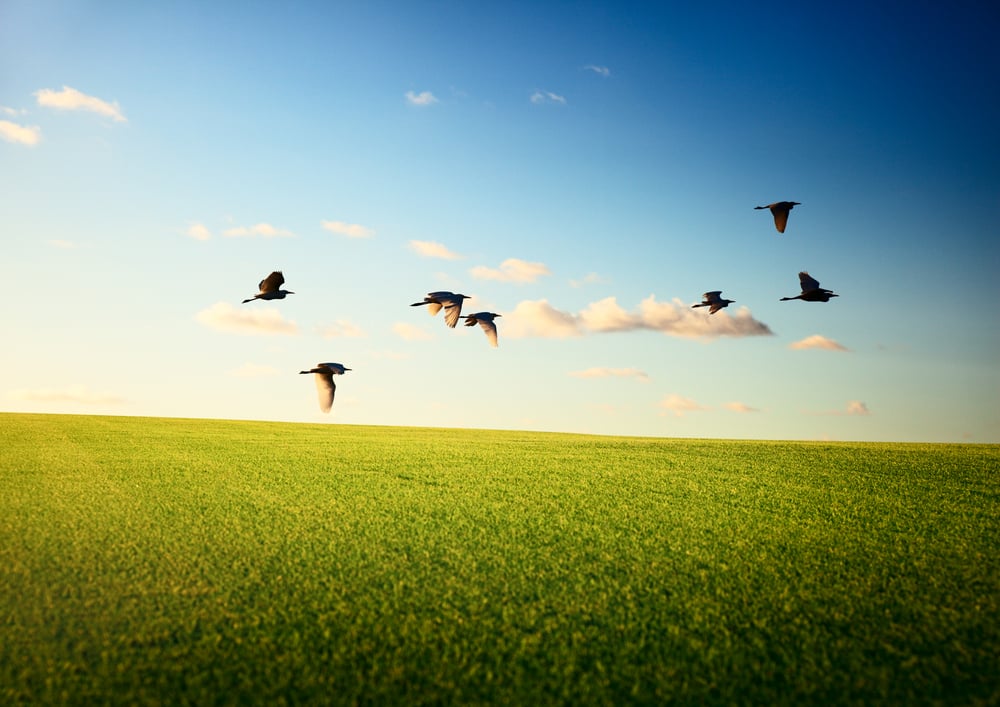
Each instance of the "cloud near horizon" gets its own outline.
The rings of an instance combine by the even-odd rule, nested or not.
[[[65,388],[59,389],[44,388],[40,389],[22,389],[10,391],[8,397],[19,400],[39,402],[66,402],[90,405],[120,405],[128,402],[125,398],[109,393],[93,391],[83,385],[72,385]]]
[[[60,110],[82,110],[96,113],[110,118],[116,122],[127,122],[117,102],[109,103],[96,97],[87,95],[75,89],[64,85],[62,91],[57,91],[50,89],[42,89],[34,93],[39,105],[54,108]]]
[[[41,128],[37,126],[23,126],[13,122],[4,120],[0,120],[0,138],[8,142],[30,146],[36,146],[41,140]]]
[[[733,412],[740,413],[753,413],[760,412],[760,410],[738,401],[731,402],[723,403],[722,407]]]
[[[268,223],[259,223],[251,227],[241,226],[228,229],[222,233],[227,237],[254,237],[258,236],[266,238],[281,237],[291,237],[294,235],[290,230],[277,228]]]
[[[534,262],[529,262],[515,258],[508,258],[501,263],[499,269],[491,268],[484,266],[476,266],[469,271],[474,278],[485,280],[493,280],[503,282],[528,283],[536,281],[539,277],[551,274],[549,268],[542,263]]]
[[[450,260],[455,260],[462,259],[464,256],[455,253],[439,242],[416,240],[410,240],[409,246],[413,251],[422,256]]]
[[[228,302],[218,302],[210,307],[196,314],[196,320],[208,327],[222,332],[255,335],[278,335],[293,336],[298,334],[297,323],[285,320],[276,308],[245,307],[238,309]]]
[[[369,238],[375,235],[375,231],[367,227],[357,224],[352,224],[340,221],[333,221],[325,220],[320,223],[322,228],[332,233],[346,236],[350,238],[360,239]]]
[[[671,414],[676,417],[683,417],[684,413],[709,410],[710,408],[701,405],[692,399],[681,396],[675,393],[671,393],[663,398],[657,406],[662,409],[661,415],[666,415]]]
[[[797,350],[818,349],[847,352],[851,350],[838,342],[823,336],[817,334],[805,338],[789,345],[790,349]]]
[[[647,373],[637,368],[620,368],[598,367],[592,367],[581,371],[574,371],[569,373],[570,376],[586,379],[614,377],[632,378],[638,381],[646,383],[651,382]]]
[[[511,312],[505,315],[505,335],[512,338],[542,337],[547,338],[565,338],[590,334],[646,330],[658,331],[666,335],[690,338],[769,336],[774,334],[767,325],[753,318],[747,307],[742,307],[732,316],[725,311],[709,317],[676,298],[671,302],[658,302],[653,294],[640,303],[638,309],[630,312],[622,308],[613,296],[592,303],[577,314],[561,311],[551,306],[547,300],[523,301]]]

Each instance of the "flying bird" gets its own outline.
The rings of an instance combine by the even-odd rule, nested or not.
[[[703,296],[704,301],[700,303],[692,305],[692,308],[702,307],[706,306],[710,307],[710,314],[714,314],[721,309],[726,307],[731,303],[735,302],[735,300],[725,299],[721,297],[721,291],[705,292]]]
[[[320,408],[325,413],[330,412],[334,398],[336,386],[333,380],[333,375],[342,375],[347,371],[351,370],[340,363],[327,362],[319,363],[313,368],[307,371],[300,371],[300,374],[315,374],[315,380]]]
[[[799,272],[799,278],[802,292],[798,295],[794,297],[782,297],[779,301],[787,301],[797,299],[810,302],[828,302],[830,298],[840,296],[827,289],[821,288],[819,282],[810,276],[808,272]]]
[[[796,205],[800,205],[800,202],[780,201],[764,206],[756,206],[754,210],[769,209],[773,216],[776,229],[780,233],[784,233],[787,223],[789,213]]]
[[[477,313],[466,315],[465,326],[474,326],[477,322],[484,331],[492,347],[498,347],[498,338],[496,325],[494,319],[502,314],[487,312],[477,312]]]
[[[243,300],[243,304],[258,299],[265,300],[280,299],[284,299],[286,295],[295,293],[280,288],[285,281],[281,271],[274,271],[259,283],[259,293],[253,297]]]
[[[470,297],[463,294],[457,294],[447,291],[430,292],[422,301],[411,304],[410,306],[418,306],[427,305],[429,314],[434,317],[443,307],[445,310],[445,322],[451,329],[455,327],[461,315],[462,304],[464,299],[469,299]]]

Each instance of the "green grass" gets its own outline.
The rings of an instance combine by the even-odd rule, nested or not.
[[[149,704],[318,703],[331,704],[997,704],[1000,700],[1000,450],[999,446],[667,440],[505,432],[160,419],[0,414],[0,703]]]

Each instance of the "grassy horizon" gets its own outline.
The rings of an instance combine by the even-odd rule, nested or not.
[[[668,702],[711,704],[988,704],[1000,701],[998,607],[1000,585],[1000,445],[791,442],[606,437],[559,433],[0,413],[0,700],[10,703],[396,703],[631,704]]]

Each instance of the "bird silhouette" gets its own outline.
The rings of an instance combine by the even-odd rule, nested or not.
[[[464,299],[469,299],[470,297],[463,294],[458,294],[447,291],[430,292],[422,301],[411,304],[410,306],[418,306],[427,305],[429,314],[434,317],[443,307],[445,310],[445,322],[451,329],[455,327],[461,315],[462,304]]]
[[[498,347],[498,339],[497,328],[494,319],[502,314],[487,312],[477,312],[477,313],[466,315],[465,322],[465,326],[474,326],[477,322],[484,331],[492,347]]]
[[[789,213],[795,206],[800,204],[800,202],[780,201],[764,206],[756,206],[754,210],[769,209],[773,215],[775,227],[779,233],[784,233],[787,223]]]
[[[703,294],[704,301],[700,303],[692,305],[692,308],[702,307],[706,306],[710,307],[710,314],[714,314],[721,309],[726,307],[731,303],[736,301],[722,298],[721,297],[721,291],[710,291]]]
[[[251,298],[244,299],[242,303],[250,302],[257,299],[265,300],[284,299],[286,295],[295,293],[280,288],[285,281],[281,271],[274,271],[259,283],[259,293]]]
[[[326,413],[330,412],[334,398],[336,386],[333,380],[333,375],[342,375],[347,371],[351,370],[340,363],[324,362],[307,371],[300,371],[300,374],[315,374],[315,380],[320,408],[322,412]]]
[[[793,297],[782,297],[779,301],[787,301],[797,299],[810,302],[828,302],[830,298],[840,296],[827,289],[821,288],[819,282],[810,276],[808,272],[799,272],[799,278],[802,292],[798,295]]]

